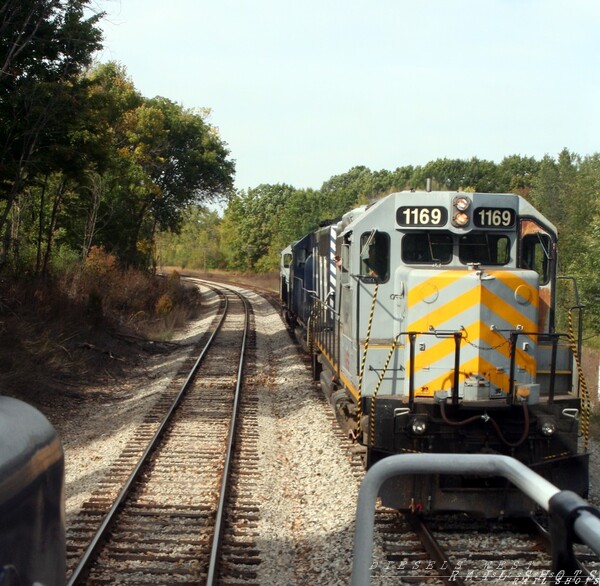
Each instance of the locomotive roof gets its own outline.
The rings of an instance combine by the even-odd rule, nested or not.
[[[375,226],[383,230],[393,231],[398,228],[395,221],[397,207],[408,203],[418,206],[427,206],[432,205],[451,206],[454,198],[458,196],[465,196],[482,206],[488,207],[499,206],[512,209],[521,217],[526,216],[535,218],[556,234],[557,230],[555,226],[522,196],[512,193],[495,193],[447,191],[403,191],[393,193],[367,206],[362,206],[346,213],[338,224],[338,234],[348,233],[360,227],[363,222],[368,223],[371,228]]]

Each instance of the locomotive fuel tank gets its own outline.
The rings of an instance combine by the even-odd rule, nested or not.
[[[64,500],[64,460],[62,446],[55,431],[48,421],[39,411],[19,400],[0,395],[0,583],[4,586],[28,586],[34,583],[45,586],[56,586],[64,584],[66,580],[65,521]]]

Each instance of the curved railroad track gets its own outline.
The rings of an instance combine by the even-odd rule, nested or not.
[[[243,296],[225,288],[220,312],[213,326],[213,331],[175,397],[169,392],[158,402],[132,444],[128,446],[106,482],[86,504],[70,536],[70,551],[75,553],[88,538],[89,543],[70,575],[68,584],[157,583],[212,583],[219,571],[223,533],[227,514],[224,506],[228,499],[228,484],[236,436],[236,415],[240,407],[240,391],[251,323],[249,307]],[[97,527],[100,518],[99,527],[90,540],[90,528]],[[247,431],[252,424],[248,421],[243,424]],[[116,487],[119,493],[113,502]]]

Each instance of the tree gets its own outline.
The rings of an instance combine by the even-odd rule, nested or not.
[[[264,184],[247,191],[240,191],[231,198],[228,206],[224,213],[223,224],[228,265],[232,268],[241,270],[254,268],[258,260],[268,256],[274,236],[278,230],[277,221],[288,199],[294,192],[293,188],[285,184],[269,185]],[[262,262],[258,267],[264,270],[267,263]]]
[[[499,192],[498,185],[497,167],[495,163],[473,157],[470,161],[459,159],[438,159],[427,164],[421,168],[416,168],[412,179],[414,189],[425,189],[427,179],[431,179],[433,190],[447,190],[454,191],[468,189],[473,189],[480,192]]]
[[[90,0],[7,0],[0,9],[0,144],[0,233],[5,232],[5,242],[9,242],[13,227],[6,228],[14,203],[28,194],[27,186],[35,184],[35,176],[48,171],[49,151],[68,141],[65,129],[73,117],[64,115],[63,111],[79,81],[81,71],[90,64],[94,51],[100,48],[101,33],[97,26],[100,14],[84,18],[84,11]],[[54,168],[59,154],[54,152]],[[5,245],[4,256],[8,253]]]
[[[323,213],[332,218],[339,217],[356,206],[366,203],[375,196],[373,185],[373,179],[371,171],[367,167],[361,166],[355,166],[346,173],[332,177],[322,185],[320,192],[323,199]]]
[[[512,155],[504,158],[498,166],[498,188],[500,192],[516,193],[527,198],[532,189],[541,164],[532,157],[525,157],[518,155]]]
[[[164,265],[171,265],[204,270],[205,271],[217,268],[222,268],[224,260],[221,241],[221,220],[218,213],[201,206],[192,206],[184,214],[184,219],[179,232],[167,231],[159,233],[157,245],[160,263]]]
[[[123,68],[113,62],[99,67],[90,74],[90,98],[98,115],[91,141],[103,153],[93,171],[98,173],[104,187],[104,195],[99,203],[91,197],[93,191],[86,190],[86,198],[78,199],[88,210],[87,217],[95,207],[97,216],[104,219],[95,232],[95,244],[103,246],[118,257],[125,264],[147,264],[150,260],[157,230],[179,230],[185,210],[192,205],[202,204],[228,195],[233,183],[234,162],[229,159],[229,152],[216,129],[206,122],[208,111],[190,110],[162,97],[146,99],[138,93]],[[80,225],[80,232],[86,227]]]

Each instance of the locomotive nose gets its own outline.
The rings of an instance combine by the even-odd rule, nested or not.
[[[453,379],[449,374],[458,365],[461,395],[475,399],[503,398],[510,388],[509,374],[511,355],[510,331],[522,331],[519,347],[516,351],[516,381],[527,385],[534,382],[536,339],[525,334],[537,330],[537,283],[535,274],[525,271],[507,270],[485,271],[471,268],[442,271],[415,269],[409,272],[406,278],[407,299],[405,313],[406,330],[416,334],[416,353],[414,367],[416,396],[432,396],[435,391],[452,389]],[[455,336],[458,332],[461,338],[458,358]]]

